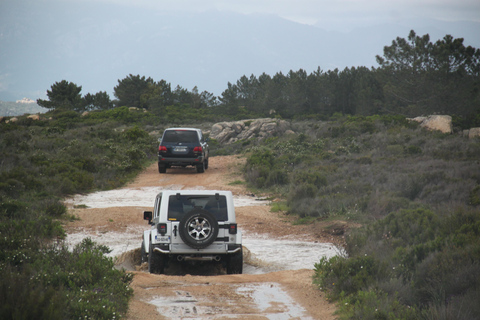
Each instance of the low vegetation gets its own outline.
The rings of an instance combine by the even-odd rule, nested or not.
[[[76,112],[49,112],[43,120],[36,121],[23,117],[15,123],[1,123],[0,128],[0,272],[2,276],[0,283],[0,319],[118,319],[126,312],[132,291],[128,286],[132,275],[113,269],[113,260],[104,255],[110,250],[87,239],[69,251],[61,242],[65,235],[61,224],[70,218],[62,201],[65,196],[94,190],[116,188],[138,173],[155,153],[155,139],[137,126],[126,127],[122,122],[109,119],[81,118]]]
[[[346,233],[345,255],[319,261],[315,268],[315,283],[339,304],[339,317],[346,319],[476,319],[480,313],[478,303],[480,296],[480,211],[479,202],[480,168],[478,162],[480,155],[480,141],[465,138],[459,135],[450,135],[427,131],[399,116],[345,117],[337,116],[335,121],[296,123],[298,136],[272,138],[262,145],[253,144],[245,150],[248,156],[245,168],[245,178],[252,188],[279,194],[287,201],[281,205],[287,213],[297,215],[300,223],[310,223],[316,220],[337,220],[356,223],[365,226]]]

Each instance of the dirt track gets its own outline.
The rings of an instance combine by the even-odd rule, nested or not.
[[[335,306],[326,301],[324,295],[313,287],[312,282],[313,269],[289,270],[258,274],[227,275],[223,274],[203,275],[153,275],[145,271],[145,265],[137,266],[138,250],[131,250],[118,258],[118,263],[135,273],[132,285],[135,295],[131,302],[127,319],[272,319],[334,319]],[[210,159],[210,168],[203,174],[197,174],[194,169],[169,169],[166,174],[158,174],[156,164],[151,166],[131,183],[125,187],[131,189],[163,186],[182,189],[196,188],[231,190],[236,196],[249,194],[241,184],[229,185],[232,181],[241,180],[239,169],[243,159],[235,156],[223,156]],[[314,226],[296,226],[291,224],[291,217],[281,214],[271,213],[268,206],[247,206],[236,208],[237,218],[240,229],[251,234],[261,235],[268,238],[277,238],[318,242],[333,242],[333,238],[318,232]],[[150,207],[112,207],[108,208],[72,209],[73,213],[81,218],[67,225],[67,233],[83,232],[87,235],[95,232],[104,234],[125,232],[131,228],[146,229],[146,224],[142,219],[143,210],[151,210]],[[288,252],[284,259],[294,259]],[[141,231],[137,236],[141,240]]]

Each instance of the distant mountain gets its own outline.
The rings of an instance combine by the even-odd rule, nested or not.
[[[398,36],[406,38],[411,28],[421,35],[429,33],[433,42],[447,34],[466,39],[465,44],[480,48],[480,40],[476,33],[480,28],[480,22],[448,23],[436,21],[413,21],[402,24],[387,24],[379,26],[371,26],[345,33],[329,31],[313,26],[299,24],[275,16],[263,15],[245,15],[222,12],[209,12],[194,14],[163,15],[158,12],[127,8],[120,5],[107,5],[94,2],[57,2],[55,6],[46,7],[41,2],[31,1],[27,10],[21,7],[11,9],[11,14],[0,19],[0,100],[13,101],[26,97],[33,99],[45,98],[45,92],[57,81],[68,80],[82,87],[82,94],[106,91],[113,98],[113,89],[120,80],[131,74],[151,77],[157,81],[164,79],[174,87],[178,85],[190,90],[196,85],[201,92],[205,90],[220,95],[227,87],[228,82],[235,82],[243,75],[273,74],[303,68],[309,73],[320,67],[324,71],[354,66],[376,66],[375,55],[382,55],[384,46],[389,45]]]
[[[14,116],[18,116],[26,114],[46,113],[48,109],[38,106],[36,102],[29,99],[23,99],[15,102],[0,101],[0,116],[8,116],[6,117]]]

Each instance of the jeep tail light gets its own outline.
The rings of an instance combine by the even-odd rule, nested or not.
[[[199,146],[198,146],[194,148],[193,151],[195,153],[201,153],[203,152],[203,148]]]
[[[229,234],[237,234],[237,224],[230,224],[229,227]]]
[[[165,223],[161,223],[157,225],[157,230],[160,234],[160,235],[164,236],[166,234],[167,230],[167,224]]]
[[[167,147],[165,146],[160,145],[158,150],[160,154],[160,152],[167,152]]]

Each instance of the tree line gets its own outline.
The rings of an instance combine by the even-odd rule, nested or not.
[[[331,115],[337,112],[353,115],[398,114],[409,116],[427,115],[434,113],[442,113],[466,116],[480,111],[480,50],[463,44],[463,38],[455,39],[449,35],[433,44],[428,35],[418,36],[412,30],[407,39],[397,37],[390,46],[385,46],[383,56],[377,56],[378,68],[357,67],[324,71],[320,68],[309,74],[302,69],[284,74],[280,72],[271,77],[265,73],[259,76],[242,77],[234,84],[228,82],[228,87],[222,94],[220,100],[223,105],[232,110],[241,107],[266,115],[275,113],[287,118],[309,115]]]
[[[480,50],[463,44],[463,38],[454,38],[448,35],[434,43],[430,41],[429,34],[419,36],[412,30],[406,39],[397,37],[390,46],[384,46],[383,56],[376,55],[378,68],[356,67],[324,71],[320,68],[308,74],[305,70],[290,71],[286,74],[279,72],[272,76],[263,73],[259,76],[243,76],[234,83],[229,82],[219,98],[206,91],[200,93],[196,86],[190,91],[179,86],[172,90],[171,84],[164,80],[156,81],[149,77],[131,74],[118,82],[114,90],[115,100],[111,100],[106,92],[102,92],[81,96],[81,87],[65,80],[55,83],[47,93],[49,100],[37,100],[38,105],[52,109],[63,108],[81,111],[98,109],[103,110],[123,106],[134,107],[157,110],[174,105],[188,105],[194,109],[208,108],[233,117],[241,113],[259,116],[279,116],[285,118],[330,116],[337,113],[366,116],[376,114],[398,114],[408,116],[416,116],[437,113],[456,115],[467,118],[480,112]]]

